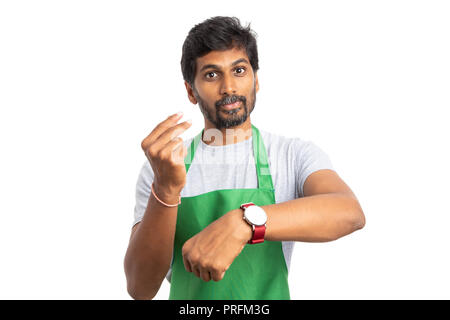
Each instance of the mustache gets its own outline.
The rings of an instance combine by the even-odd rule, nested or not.
[[[232,96],[226,96],[222,99],[216,102],[215,105],[217,108],[221,106],[234,103],[238,101],[242,101],[244,104],[245,106],[246,102],[246,97],[244,96],[230,95]]]

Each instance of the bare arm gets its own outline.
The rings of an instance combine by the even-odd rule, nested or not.
[[[351,190],[339,176],[333,170],[319,170],[308,177],[304,185],[304,197],[277,204],[262,206],[268,215],[267,228],[265,236],[265,240],[276,241],[288,241],[321,242],[335,240],[352,232],[362,228],[365,224],[365,218],[361,207],[357,199]]]
[[[317,242],[332,241],[364,227],[365,221],[364,214],[354,194],[333,170],[319,170],[308,177],[304,185],[304,197],[281,203],[263,206],[268,216],[265,240],[274,241],[294,241]],[[205,281],[220,281],[235,258],[242,250],[252,235],[251,227],[243,220],[243,210],[238,208],[230,211],[184,243],[182,255],[187,272],[194,272],[197,277],[201,277]],[[210,250],[210,248],[220,248],[217,250]],[[201,254],[208,251],[208,255]]]
[[[169,269],[173,252],[173,245],[177,215],[177,207],[170,208],[162,205],[155,199],[153,195],[150,195],[146,211],[141,222],[137,224],[133,228],[125,258],[125,271],[127,279],[127,288],[130,295],[135,299],[152,299],[158,291]],[[155,186],[155,192],[161,200],[167,203],[177,203],[178,197],[167,195]]]
[[[135,299],[152,299],[158,291],[169,269],[172,256],[174,238],[177,215],[177,207],[167,207],[157,201],[153,194],[151,194],[142,221],[134,226],[124,261],[124,267],[127,280],[127,291]],[[186,183],[186,173],[184,159],[187,153],[187,149],[183,144],[183,140],[177,136],[190,127],[191,123],[186,121],[176,125],[182,115],[172,115],[162,122],[143,140],[141,145],[153,169],[154,175],[153,185],[155,194],[164,202],[168,204],[178,203],[180,193]]]

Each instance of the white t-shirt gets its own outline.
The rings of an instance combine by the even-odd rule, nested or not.
[[[186,183],[181,193],[181,197],[190,197],[217,190],[226,189],[257,188],[257,177],[253,151],[252,137],[242,142],[220,146],[210,146],[200,140],[193,160],[186,176]],[[276,203],[284,202],[298,198],[303,197],[303,185],[306,179],[311,173],[323,169],[329,169],[334,170],[328,155],[311,141],[305,141],[298,138],[289,138],[273,134],[259,129],[262,138],[267,151],[269,165],[275,192]],[[134,224],[141,221],[145,212],[151,191],[151,186],[154,175],[150,163],[146,160],[143,165],[136,184],[136,204],[134,210]],[[287,267],[289,272],[291,258],[294,245],[294,241],[282,241],[282,247]],[[184,141],[184,146],[189,147],[194,137]],[[170,269],[166,278],[170,281],[171,271]]]

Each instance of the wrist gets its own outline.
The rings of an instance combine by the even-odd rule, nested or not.
[[[179,202],[180,195],[180,191],[171,190],[168,188],[163,186],[156,182],[155,182],[151,185],[153,186],[153,190],[158,198],[162,201],[169,204],[175,204]]]
[[[244,210],[239,208],[234,210],[230,211],[230,215],[232,216],[233,220],[232,226],[235,228],[237,236],[242,242],[246,244],[252,237],[253,235],[253,231],[252,226],[249,225],[243,218],[244,214]]]
[[[267,219],[268,219],[266,211],[260,206],[256,205],[252,202],[241,204],[240,209],[244,210],[243,218],[252,228],[252,239],[247,243],[254,244],[263,243],[265,238],[266,228]]]

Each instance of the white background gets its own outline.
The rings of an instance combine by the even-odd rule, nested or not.
[[[413,299],[450,298],[450,235],[449,175],[450,41],[450,7],[448,1],[221,1],[1,1],[0,6],[0,294],[1,299],[128,299],[123,262],[133,220],[135,183],[145,157],[140,147],[141,140],[161,121],[171,114],[181,110],[193,121],[193,127],[182,135],[189,138],[203,129],[203,118],[198,108],[188,102],[180,69],[181,47],[190,27],[214,15],[238,16],[244,25],[249,22],[258,35],[260,88],[252,121],[256,126],[277,134],[311,140],[328,153],[336,170],[359,198],[367,219],[365,228],[339,240],[327,243],[296,243],[289,277],[292,299]],[[167,299],[169,286],[166,280],[156,298]]]

